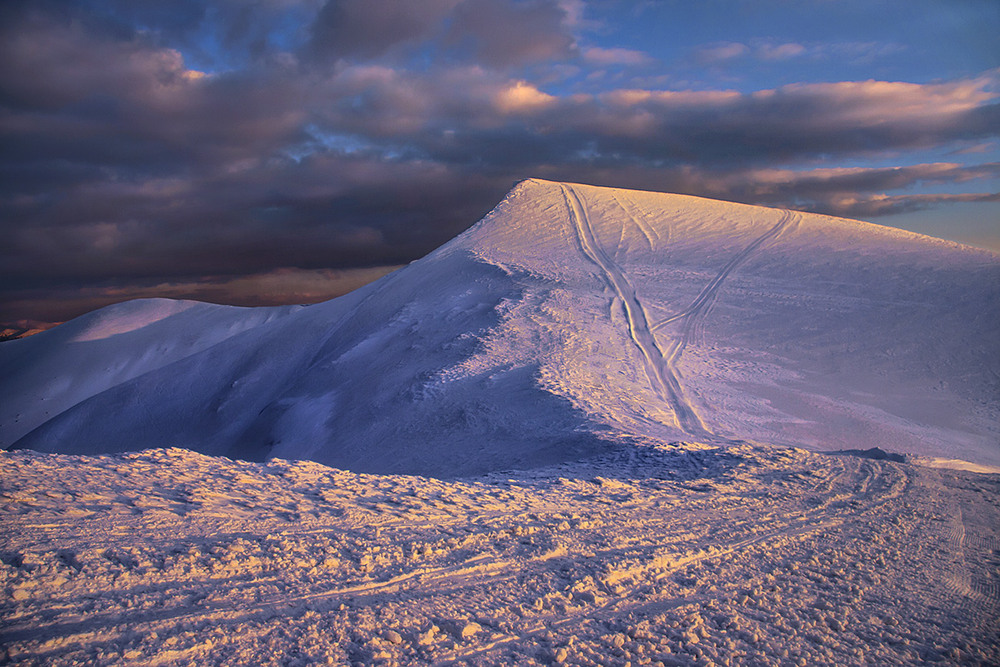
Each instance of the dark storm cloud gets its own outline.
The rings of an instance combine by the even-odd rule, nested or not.
[[[167,11],[161,2],[62,2],[8,3],[0,12],[0,238],[0,320],[47,290],[60,289],[66,303],[75,289],[90,305],[118,294],[221,295],[243,276],[268,276],[277,269],[307,271],[402,265],[441,244],[482,216],[516,181],[529,176],[681,192],[850,215],[881,215],[951,201],[989,200],[992,194],[883,194],[922,183],[947,185],[997,177],[997,165],[923,164],[897,169],[801,169],[831,155],[851,159],[919,148],[988,143],[998,135],[997,74],[926,84],[874,81],[792,85],[749,93],[723,90],[610,89],[598,94],[555,93],[531,78],[532,68],[545,63],[648,66],[650,59],[634,49],[579,48],[573,29],[579,5],[541,0],[431,0],[420,4],[369,0],[182,3]],[[226,63],[238,53],[249,54],[240,66],[200,72],[180,49],[198,42],[205,63]],[[402,54],[423,49],[441,59],[408,61]],[[310,19],[283,33],[289,12]],[[285,279],[254,284],[286,285],[290,299],[297,293]]]
[[[346,67],[318,87],[314,93],[329,100],[316,117],[333,131],[349,132],[377,143],[404,145],[443,162],[517,163],[516,154],[525,167],[537,163],[539,156],[573,162],[587,153],[665,165],[757,164],[794,161],[832,155],[872,155],[892,150],[908,150],[995,136],[1000,122],[1000,108],[989,88],[996,80],[992,75],[974,80],[925,85],[877,81],[789,86],[747,94],[730,91],[668,91],[618,90],[599,95],[552,96],[525,82],[511,80],[496,73],[472,67],[415,73],[375,66]]]
[[[109,272],[132,277],[261,271],[278,266],[317,267],[398,264],[424,254],[486,212],[490,200],[499,199],[510,183],[492,187],[482,179],[465,178],[436,166],[410,162],[387,163],[362,157],[316,155],[297,163],[291,160],[273,160],[233,173],[216,174],[208,178],[147,179],[140,182],[96,182],[76,186],[62,201],[24,204],[32,224],[5,227],[1,255],[8,278],[27,278],[39,271],[37,257],[47,257],[47,276],[96,278]]]
[[[247,58],[262,59],[281,47],[275,37],[275,30],[290,14],[304,20],[313,15],[320,5],[320,0],[257,0],[251,3],[240,0],[175,0],[169,3],[158,0],[6,0],[0,7],[0,24],[16,25],[27,17],[43,16],[67,25],[76,24],[96,37],[108,39],[138,39],[152,44],[171,45],[198,59],[200,63],[216,68],[241,67]]]
[[[720,91],[614,91],[603,95],[597,103],[552,113],[570,114],[570,123],[595,138],[597,148],[604,153],[624,153],[648,160],[670,160],[696,164],[781,162],[826,155],[865,155],[884,151],[929,147],[956,140],[996,135],[1000,106],[988,104],[996,96],[985,89],[995,81],[990,79],[921,85],[905,83],[872,81],[788,86],[746,94]]]
[[[719,196],[726,191],[744,200],[771,203],[783,203],[797,198],[804,201],[828,202],[834,198],[856,193],[906,189],[918,185],[959,184],[1000,177],[1000,164],[992,163],[970,166],[953,163],[928,163],[904,167],[882,168],[823,168],[804,170],[765,168],[732,171],[727,173],[698,172],[700,177],[694,187]]]
[[[299,107],[301,84],[270,70],[226,74],[211,78],[186,68],[178,51],[156,47],[137,39],[111,41],[99,39],[75,23],[63,24],[41,16],[0,31],[0,61],[11,65],[0,69],[0,129],[6,137],[1,154],[8,159],[62,161],[153,172],[264,154],[298,137],[304,116]]]

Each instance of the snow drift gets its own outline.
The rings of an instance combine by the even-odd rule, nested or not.
[[[878,447],[890,451],[1000,464],[1000,257],[990,252],[867,223],[683,196],[530,180],[521,183],[482,221],[432,254],[349,295],[315,306],[249,309],[146,299],[111,306],[30,338],[0,345],[0,445],[66,453],[98,453],[171,446],[242,459],[308,459],[356,471],[455,475],[548,464],[652,439],[717,443],[752,440],[824,450]]]

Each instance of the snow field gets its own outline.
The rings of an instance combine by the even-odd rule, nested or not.
[[[920,467],[889,461],[741,444],[723,449],[676,443],[542,469],[447,481],[423,477],[356,474],[304,461],[237,462],[176,449],[91,457],[14,452],[0,455],[0,517],[6,527],[0,542],[0,659],[14,665],[349,664],[558,664],[593,665],[994,663],[1000,660],[998,546],[1000,476]]]

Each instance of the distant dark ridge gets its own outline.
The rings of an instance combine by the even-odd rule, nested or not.
[[[20,329],[10,329],[0,332],[0,342],[3,342],[20,339],[29,333],[29,329],[24,328]]]

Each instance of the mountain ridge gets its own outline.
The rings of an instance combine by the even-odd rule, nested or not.
[[[644,441],[761,441],[820,449],[871,448],[999,463],[996,347],[988,333],[1000,325],[997,305],[1000,259],[995,253],[867,223],[695,197],[528,179],[520,183],[483,219],[433,253],[345,297],[307,307],[215,311],[201,325],[211,343],[129,377],[75,367],[75,349],[102,341],[59,342],[59,327],[16,360],[18,340],[0,347],[0,369],[19,368],[5,383],[8,395],[16,382],[34,389],[0,420],[4,445],[80,453],[174,445],[239,458],[307,458],[355,470],[449,475],[542,465]],[[137,340],[114,354],[143,359],[209,314],[187,304],[180,312],[111,338]],[[72,401],[38,359],[49,356],[80,384],[82,373],[97,390],[50,416],[37,407]],[[160,307],[133,305],[136,321]],[[30,429],[21,421],[29,411],[38,422]]]

